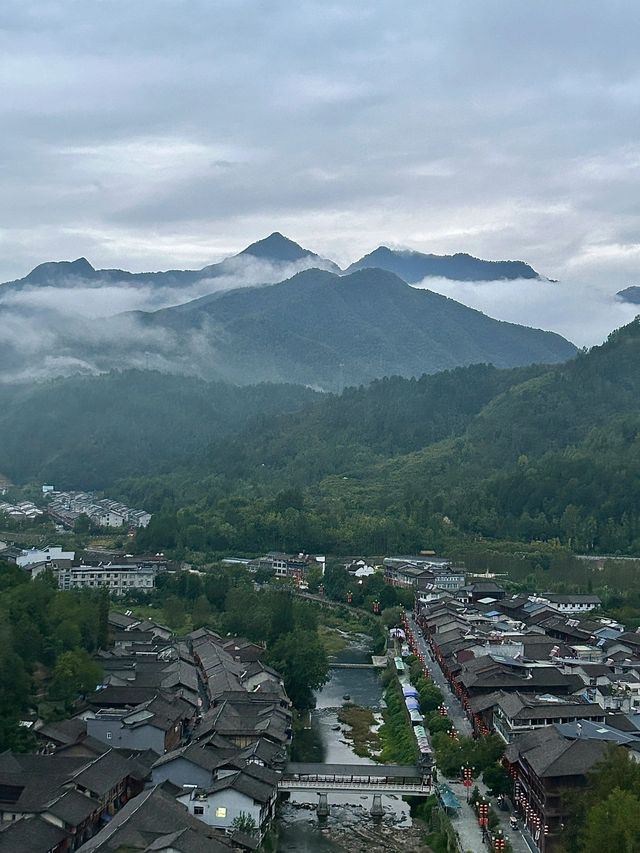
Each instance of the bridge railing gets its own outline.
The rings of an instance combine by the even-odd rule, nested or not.
[[[418,783],[404,783],[397,781],[376,782],[372,781],[354,782],[346,779],[341,781],[295,780],[283,778],[278,783],[278,787],[283,790],[348,790],[375,791],[392,793],[423,794],[427,795],[431,793],[432,787],[430,782]]]

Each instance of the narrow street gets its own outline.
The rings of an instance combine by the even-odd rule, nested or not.
[[[423,637],[411,613],[407,611],[406,616],[410,629],[413,633],[420,653],[425,655],[429,670],[430,677],[443,693],[449,716],[459,733],[464,736],[472,736],[472,727],[457,696],[453,693],[438,663],[433,657],[428,643]],[[486,849],[474,811],[466,802],[466,791],[460,779],[446,781],[462,804],[460,814],[451,820],[459,838],[462,849],[480,853]],[[501,811],[481,780],[473,780],[483,797],[491,804],[500,821],[504,836],[511,844],[514,853],[537,853],[537,848],[519,831],[514,832],[510,827],[509,822],[510,813]]]
[[[440,667],[433,657],[428,643],[423,637],[411,613],[407,611],[406,616],[410,627],[420,651],[425,657],[428,662],[430,676],[442,692],[444,696],[444,700],[448,710],[448,714],[460,734],[466,736],[472,736],[472,727],[459,701],[451,689]]]

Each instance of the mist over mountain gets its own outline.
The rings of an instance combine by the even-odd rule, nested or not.
[[[268,283],[279,280],[303,269],[314,267],[339,271],[337,265],[302,247],[275,231],[269,236],[250,245],[236,255],[206,266],[199,270],[174,270],[134,273],[119,269],[95,269],[84,256],[73,261],[46,262],[37,266],[23,278],[0,284],[0,298],[8,292],[31,287],[99,287],[112,284],[140,287],[150,284],[160,288],[172,288],[178,285],[192,285],[202,281],[208,284],[211,280],[229,277],[240,281],[226,283],[227,287],[241,286],[245,283]],[[188,299],[195,294],[187,294]]]
[[[418,292],[389,271],[366,268],[345,274],[334,264],[276,232],[234,256],[201,269],[135,273],[115,269],[97,270],[85,259],[41,264],[23,278],[0,286],[0,362],[4,382],[133,368],[152,369],[244,384],[260,381],[293,382],[333,390],[386,375],[416,376],[479,361],[502,367],[567,359],[575,352],[573,346],[557,335],[498,321],[430,291]]]
[[[428,277],[446,278],[456,281],[491,281],[525,279],[539,279],[540,275],[529,265],[521,261],[489,261],[479,259],[465,253],[457,253],[453,255],[437,255],[408,250],[391,249],[385,246],[381,246],[350,265],[347,272],[368,268],[380,268],[394,273],[408,283],[417,283]]]
[[[575,346],[556,334],[502,322],[427,290],[416,290],[391,273],[381,270],[364,270],[341,276],[318,270],[306,270],[277,285],[212,294],[186,304],[152,313],[113,318],[113,322],[136,320],[145,336],[147,350],[174,364],[175,369],[239,383],[251,381],[292,382],[333,390],[387,375],[417,376],[466,364],[484,362],[503,367],[565,360],[575,353]]]

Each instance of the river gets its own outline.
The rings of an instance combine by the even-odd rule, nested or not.
[[[311,728],[295,735],[292,756],[294,761],[355,764],[359,763],[372,764],[370,759],[360,757],[355,754],[342,731],[333,731],[338,724],[337,711],[344,702],[343,695],[349,695],[351,702],[371,709],[375,712],[380,711],[383,699],[379,672],[373,669],[332,669],[330,681],[316,694],[316,707],[311,716]],[[319,823],[315,810],[319,797],[314,793],[295,794],[281,809],[279,851],[302,853],[353,850],[353,846],[346,847],[330,838],[348,828],[353,833],[370,832],[375,826],[369,814],[372,797],[335,793],[329,795],[330,817]],[[407,828],[411,826],[408,805],[399,798],[384,795],[382,827]],[[371,663],[367,637],[352,637],[348,646],[334,658],[337,663]]]

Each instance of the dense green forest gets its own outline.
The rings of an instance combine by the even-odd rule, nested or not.
[[[17,481],[53,482],[60,488],[90,489],[105,488],[124,476],[172,471],[185,460],[193,461],[217,437],[242,429],[249,419],[261,413],[266,419],[298,408],[317,397],[313,391],[299,386],[277,385],[235,386],[149,371],[130,371],[62,379],[40,384],[0,385],[0,472]]]
[[[490,367],[476,366],[414,380],[394,378],[330,397],[289,416],[255,421],[244,433],[212,444],[196,477],[192,473],[123,482],[119,488],[131,498],[159,512],[139,541],[146,547],[254,551],[272,548],[324,550],[335,553],[382,553],[428,547],[442,548],[463,537],[557,542],[575,551],[639,553],[640,543],[640,320],[612,334],[607,342],[561,366],[500,371]]]
[[[0,415],[0,470],[11,475],[14,465],[30,476],[76,486],[101,485],[110,479],[110,493],[156,513],[148,529],[138,534],[138,549],[161,548],[192,555],[236,551],[248,553],[273,549],[375,554],[429,548],[450,550],[463,542],[481,539],[555,543],[574,551],[635,554],[640,547],[640,320],[614,332],[606,343],[555,367],[534,366],[503,370],[481,364],[414,379],[394,377],[330,396],[290,386],[238,388],[143,372],[70,380],[29,390],[1,389],[12,410]],[[48,418],[35,418],[38,403],[46,407],[47,394],[53,414]],[[113,398],[113,418],[97,414]]]
[[[106,593],[90,591],[58,591],[54,579],[44,574],[32,582],[29,574],[14,565],[0,562],[0,751],[8,748],[20,750],[33,746],[28,730],[18,725],[24,714],[27,718],[36,710],[45,719],[64,716],[78,695],[92,691],[101,678],[101,671],[90,655],[98,649],[106,647],[108,639],[108,598]]]

